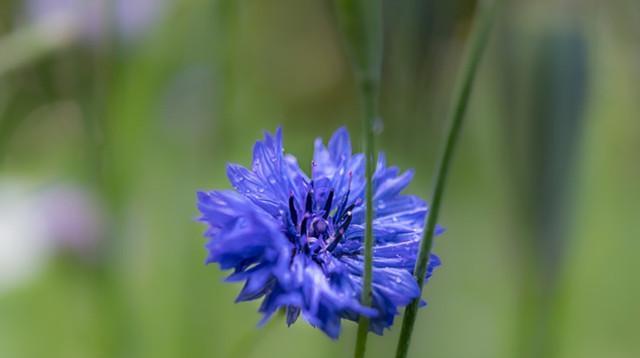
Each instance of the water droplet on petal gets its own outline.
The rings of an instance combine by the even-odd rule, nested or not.
[[[266,190],[264,188],[260,187],[259,186],[258,191],[260,193],[262,193]]]
[[[276,184],[276,179],[273,177],[269,177],[268,181],[270,182],[268,183],[275,184]]]

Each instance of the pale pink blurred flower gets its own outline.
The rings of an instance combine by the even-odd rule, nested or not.
[[[25,182],[24,180],[0,178],[0,292],[10,289],[30,280],[37,276],[53,256],[59,253],[67,253],[83,261],[91,262],[98,258],[99,245],[104,240],[105,217],[98,199],[87,189],[69,184],[48,186],[44,188],[38,188]]]
[[[67,185],[50,188],[40,193],[37,199],[37,210],[48,233],[49,239],[53,240],[57,248],[74,253],[80,257],[90,259],[96,256],[99,243],[103,239],[105,226],[103,210],[95,197],[88,191],[80,187]]]
[[[24,5],[24,12],[28,21],[36,23],[47,23],[55,20],[65,22],[74,28],[78,38],[92,44],[100,43],[108,34],[112,33],[127,41],[135,39],[145,34],[164,14],[170,0],[25,0]]]

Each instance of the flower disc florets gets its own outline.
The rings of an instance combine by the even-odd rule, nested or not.
[[[357,321],[361,314],[370,318],[370,330],[378,334],[392,325],[399,308],[405,306],[421,293],[412,275],[427,210],[426,204],[416,196],[399,194],[409,183],[414,173],[410,171],[400,174],[396,167],[386,167],[384,156],[380,154],[373,178],[374,206],[373,234],[375,239],[373,253],[372,308],[360,305],[363,272],[364,198],[364,158],[362,154],[352,155],[349,137],[346,129],[340,129],[332,136],[327,149],[320,139],[316,140],[311,179],[301,170],[293,156],[284,154],[281,130],[256,143],[251,170],[235,164],[228,164],[227,174],[236,191],[198,192],[198,207],[202,214],[201,221],[208,223],[207,263],[216,262],[221,268],[235,270],[226,280],[246,282],[236,301],[244,301],[263,298],[260,310],[264,315],[263,322],[280,308],[286,309],[287,324],[295,322],[300,314],[312,325],[319,328],[332,338],[339,337],[341,318]],[[430,256],[427,279],[440,263],[437,255]]]

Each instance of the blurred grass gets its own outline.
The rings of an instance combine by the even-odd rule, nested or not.
[[[265,131],[283,125],[286,150],[297,155],[303,169],[310,162],[313,138],[328,135],[341,124],[350,127],[356,148],[360,144],[357,98],[339,42],[329,4],[310,0],[257,2],[188,0],[176,2],[148,35],[131,45],[114,40],[99,51],[80,44],[27,63],[0,78],[0,176],[22,175],[41,183],[60,180],[78,181],[98,192],[108,207],[109,230],[99,263],[89,264],[61,255],[47,263],[45,272],[13,290],[0,293],[0,357],[192,357],[268,356],[349,357],[355,340],[355,324],[345,323],[342,339],[334,343],[302,322],[288,329],[280,321],[256,330],[258,303],[233,304],[239,287],[221,282],[225,274],[203,264],[205,254],[194,203],[196,189],[227,188],[224,171],[226,161],[249,163],[252,143]],[[640,124],[637,119],[640,47],[631,34],[640,30],[630,14],[639,7],[630,2],[630,11],[612,2],[597,8],[575,3],[590,50],[588,73],[591,80],[577,168],[570,186],[575,195],[566,258],[560,277],[559,298],[553,304],[553,332],[557,357],[635,357],[639,355],[638,265],[640,201]],[[410,355],[442,357],[514,357],[516,329],[519,315],[521,255],[533,255],[518,243],[534,234],[518,222],[511,203],[523,206],[526,198],[512,197],[501,137],[504,122],[529,111],[519,98],[530,98],[530,83],[518,81],[510,93],[517,99],[505,104],[499,81],[506,71],[497,42],[483,65],[456,160],[441,221],[448,231],[434,245],[445,263],[424,291],[430,307],[421,310]],[[385,120],[380,146],[401,169],[416,167],[416,178],[409,191],[425,197],[430,188],[435,154],[442,138],[442,125],[451,83],[467,28],[472,1],[442,3],[427,1],[385,6],[386,40],[382,113]],[[545,29],[566,20],[553,2],[515,2],[510,11],[513,20],[504,26],[527,50],[517,48],[513,54],[518,77],[529,68],[527,55]],[[399,330],[398,324],[383,337],[370,336],[370,357],[392,355]],[[3,2],[2,36],[22,26],[8,14],[21,7],[17,1]]]

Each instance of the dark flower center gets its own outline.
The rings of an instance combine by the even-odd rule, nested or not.
[[[304,203],[304,210],[300,216],[297,209],[293,192],[289,198],[289,215],[290,223],[286,234],[289,239],[294,245],[296,253],[301,252],[315,257],[319,254],[325,252],[332,252],[343,238],[352,220],[352,211],[358,202],[348,205],[350,189],[348,190],[341,202],[336,208],[332,210],[335,198],[335,190],[331,189],[328,194],[323,206],[315,205],[319,203],[314,202],[315,192],[312,181],[311,186],[306,195]]]

